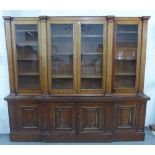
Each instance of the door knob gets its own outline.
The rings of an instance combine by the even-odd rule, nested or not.
[[[80,117],[79,113],[77,116],[78,120]]]

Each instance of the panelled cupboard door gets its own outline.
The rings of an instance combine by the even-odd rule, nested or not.
[[[115,50],[114,61],[114,65],[113,70],[114,68],[113,76],[114,74],[113,88],[114,92],[136,92],[136,91],[138,88],[139,72],[140,64],[140,60],[141,40],[141,21],[118,21],[120,20],[116,21],[115,30]]]
[[[125,101],[127,102],[123,102],[115,104],[114,111],[114,118],[115,130],[135,130],[136,128],[136,107],[137,103],[132,103],[136,101]]]
[[[61,22],[55,21],[48,21],[48,66],[49,76],[48,74],[49,88],[50,92],[55,93],[53,92],[59,93],[63,93],[68,92],[70,93],[75,92],[76,88],[76,62],[75,53],[76,55],[75,46],[75,23],[71,21],[65,21]]]
[[[50,125],[48,126],[50,127],[49,130],[53,132],[63,133],[64,132],[75,132],[76,112],[76,107],[74,103],[62,102],[55,102],[50,104],[49,105],[49,113],[50,117],[49,122]]]
[[[39,25],[37,21],[31,21],[13,20],[12,23],[12,39],[13,47],[14,65],[15,79],[16,89],[17,93],[37,93],[41,92],[41,65],[40,54],[39,29]]]
[[[104,91],[105,79],[105,68],[106,42],[106,22],[102,21],[94,21],[88,22],[84,21],[80,21],[76,23],[78,23],[77,43],[78,49],[77,47],[78,69],[78,92],[83,93],[101,93]]]
[[[43,121],[42,118],[43,115],[42,114],[40,106],[36,103],[30,102],[21,102],[23,103],[17,102],[16,107],[16,118],[18,118],[17,125],[17,130],[20,131],[39,131],[37,132],[41,131]]]
[[[103,129],[104,122],[104,118],[103,105],[99,103],[80,103],[79,107],[78,107],[79,112],[78,117],[79,123],[78,121],[79,125],[79,132],[88,133],[95,132],[93,133],[97,132],[101,132]]]

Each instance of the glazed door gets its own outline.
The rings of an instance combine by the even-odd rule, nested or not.
[[[78,65],[78,91],[81,93],[101,93],[104,91],[105,77],[105,63],[106,45],[105,41],[106,37],[106,25],[104,22],[96,21],[86,22],[80,21],[82,22],[78,22]]]
[[[69,92],[70,93],[75,92],[76,87],[75,82],[76,73],[75,60],[75,31],[74,33],[75,26],[74,22],[69,22],[67,21],[61,22],[55,21],[57,22],[52,21],[51,23],[49,20],[48,25],[48,42],[49,46],[48,51],[48,59],[49,69],[48,67],[49,73],[49,82],[50,92],[53,93],[57,92],[58,93],[65,93]]]
[[[117,21],[117,22],[115,30],[115,52],[114,71],[114,86],[113,84],[114,91],[119,92],[136,92],[138,85],[138,80],[140,61],[140,56],[141,36],[141,25],[140,21]]]
[[[39,26],[37,21],[13,21],[12,24],[13,29],[12,34],[12,35],[14,62],[15,80],[17,92],[22,93],[36,93],[41,92],[41,82],[40,84],[41,78],[41,69],[40,50],[39,39],[38,26]]]

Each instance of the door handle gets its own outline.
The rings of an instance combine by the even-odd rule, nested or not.
[[[80,117],[79,113],[77,116],[78,120]]]

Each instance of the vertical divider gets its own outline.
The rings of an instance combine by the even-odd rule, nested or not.
[[[104,28],[103,31],[103,45],[104,45],[102,56],[103,54],[102,59],[103,63],[102,64],[102,90],[104,94],[106,90],[106,80],[107,68],[106,64],[107,65],[106,61],[107,55],[107,22],[106,22],[103,27]]]
[[[145,68],[146,54],[147,38],[147,37],[148,21],[150,17],[148,16],[143,16],[142,19],[142,42],[141,46],[142,45],[141,49],[141,53],[140,68],[139,83],[138,93],[143,93],[144,86],[144,82]]]
[[[3,17],[5,21],[5,26],[6,42],[7,49],[8,61],[9,74],[10,90],[10,94],[13,95],[16,93],[15,84],[14,70],[13,66],[14,66],[13,56],[13,52],[11,51],[13,51],[12,42],[11,35],[12,37],[11,28],[11,19],[13,19],[9,16],[5,16]]]
[[[76,31],[77,29],[76,33],[77,31],[76,36],[76,38],[77,42],[76,40],[77,46],[77,52],[76,50],[77,54],[76,52],[77,60],[77,81],[76,79],[77,83],[77,92],[80,93],[80,92],[81,78],[80,80],[81,76],[81,33],[80,28],[81,30],[80,25],[80,21],[78,21],[76,25]]]
[[[112,70],[113,64],[112,66],[113,60],[113,46],[114,30],[114,18],[116,17],[112,16],[107,16],[108,25],[107,32],[107,52],[106,57],[107,55],[107,60],[106,67],[107,65],[106,76],[106,95],[110,95],[111,94],[112,84]]]
[[[77,60],[78,62],[77,57],[77,35],[76,31],[77,27],[77,23],[75,21],[73,24],[73,74],[74,88],[75,94],[78,90],[77,81],[77,75],[78,77],[77,70]]]
[[[40,63],[41,65],[41,86],[43,94],[46,94],[44,95],[48,94],[48,78],[47,74],[48,76],[47,63],[47,16],[40,16],[39,19],[40,20],[39,25],[39,40],[41,55],[41,61],[40,59],[41,63]]]

